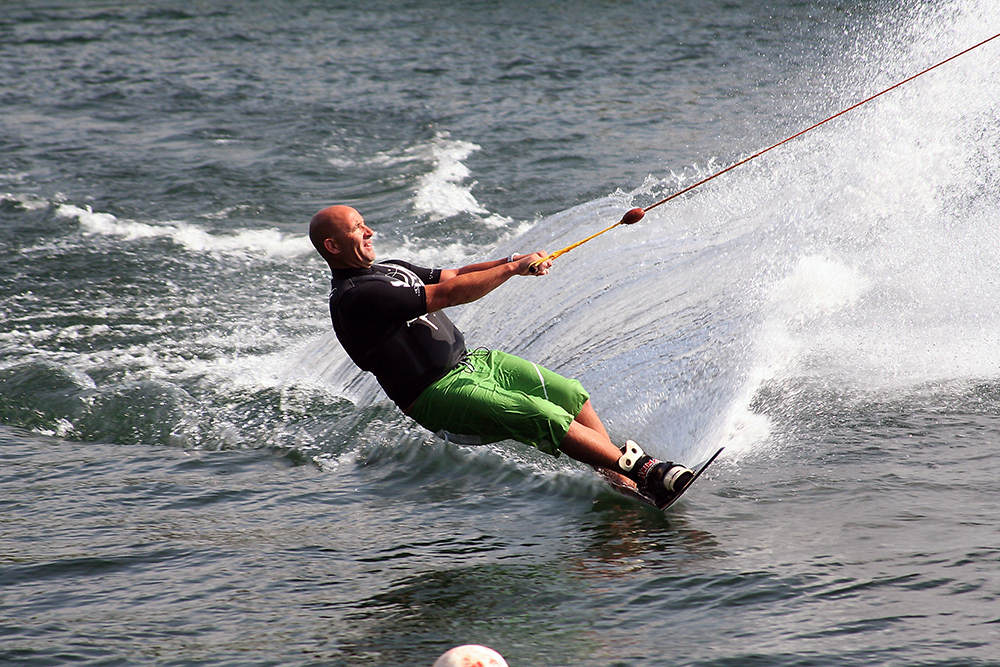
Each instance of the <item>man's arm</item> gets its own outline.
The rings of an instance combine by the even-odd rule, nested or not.
[[[439,282],[443,282],[459,275],[481,271],[501,266],[508,263],[508,260],[502,259],[468,265],[457,269],[441,269]],[[511,256],[514,262],[528,256],[516,254]]]
[[[520,255],[510,262],[500,260],[469,265],[458,269],[446,269],[441,271],[439,283],[424,286],[428,313],[435,312],[444,308],[477,300],[495,289],[515,275],[529,275],[529,265],[545,258],[545,253],[535,253],[530,255]],[[544,275],[551,264],[549,260],[539,266],[536,275]]]

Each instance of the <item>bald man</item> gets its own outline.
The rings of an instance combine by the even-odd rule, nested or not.
[[[444,313],[443,309],[477,300],[515,276],[544,276],[552,263],[540,252],[473,264],[456,269],[429,269],[395,259],[377,264],[372,232],[359,212],[350,206],[336,205],[322,209],[310,219],[310,240],[333,273],[329,305],[334,329],[342,346],[357,366],[374,374],[386,394],[401,410],[430,431],[460,444],[483,444],[511,438],[557,457],[562,452],[586,464],[620,473],[635,482],[637,488],[662,504],[682,490],[693,474],[688,468],[649,457],[631,440],[621,450],[610,439],[581,384],[518,357],[496,350],[467,350],[463,335]],[[528,267],[540,261],[535,273]]]

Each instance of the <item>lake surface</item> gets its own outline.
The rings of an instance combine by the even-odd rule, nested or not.
[[[427,665],[453,645],[481,642],[513,665],[1000,665],[1000,279],[999,40],[990,43],[561,257],[544,278],[515,278],[482,300],[450,312],[471,345],[503,348],[583,381],[616,442],[631,438],[659,457],[695,463],[725,445],[723,456],[666,515],[617,496],[584,466],[509,442],[474,449],[440,441],[402,416],[350,362],[332,334],[327,307],[328,271],[304,236],[310,215],[330,203],[355,205],[374,229],[378,255],[445,267],[567,245],[859,101],[998,32],[1000,7],[994,0],[915,1],[427,2],[110,3],[57,1],[9,4],[0,20],[0,596],[0,662],[11,664]]]

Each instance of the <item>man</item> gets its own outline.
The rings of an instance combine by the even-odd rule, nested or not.
[[[340,204],[320,210],[310,221],[310,240],[333,271],[330,310],[336,336],[354,362],[361,368],[374,374],[387,395],[410,417],[433,432],[459,443],[480,444],[514,438],[557,457],[560,451],[583,463],[624,474],[655,500],[672,496],[675,489],[682,489],[693,474],[686,467],[648,457],[630,440],[622,450],[612,443],[581,384],[515,356],[494,350],[467,351],[463,335],[441,310],[481,298],[514,276],[545,275],[551,264],[541,252],[449,269],[428,269],[397,260],[377,264],[372,238],[374,234],[357,210]]]

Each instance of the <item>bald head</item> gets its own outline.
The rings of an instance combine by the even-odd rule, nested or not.
[[[326,258],[327,252],[324,245],[325,240],[332,238],[336,234],[337,228],[348,225],[352,215],[361,215],[352,207],[341,205],[334,205],[321,210],[312,217],[309,227],[309,234],[311,242],[320,254]]]
[[[371,239],[374,233],[365,223],[360,213],[354,208],[343,205],[335,205],[323,209],[316,213],[310,221],[309,230],[310,239],[316,249],[332,268],[367,268],[374,262],[375,254]]]

